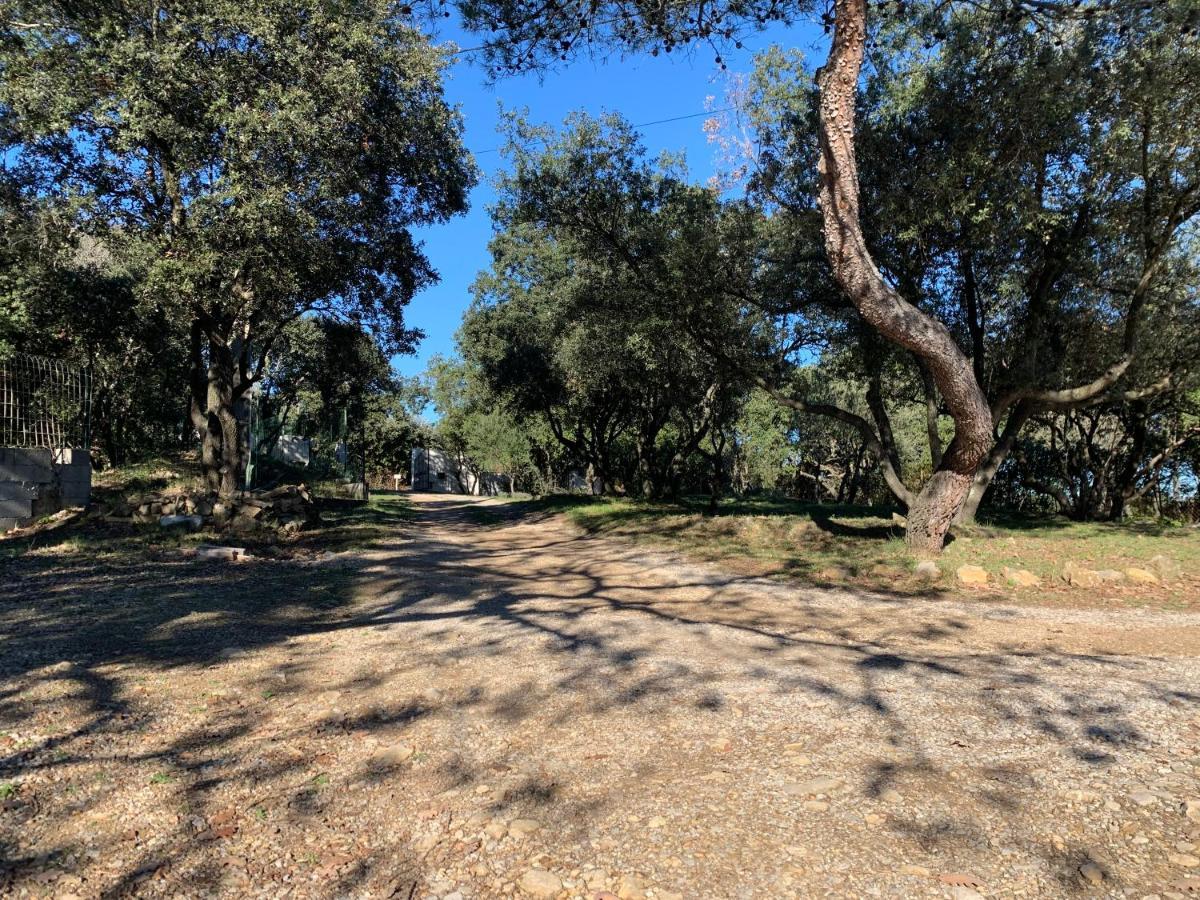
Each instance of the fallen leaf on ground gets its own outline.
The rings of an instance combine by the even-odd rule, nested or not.
[[[979,878],[970,874],[962,873],[945,873],[937,876],[942,883],[953,886],[960,886],[974,888],[983,888],[984,882]]]

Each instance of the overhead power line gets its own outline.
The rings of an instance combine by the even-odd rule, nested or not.
[[[665,124],[702,117],[707,117],[735,111],[739,108],[731,106],[712,110],[679,115],[631,125],[630,127],[635,130]],[[475,156],[502,151],[503,147],[494,147],[487,149],[473,152]]]

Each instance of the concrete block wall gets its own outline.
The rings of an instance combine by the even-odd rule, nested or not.
[[[86,506],[90,500],[91,472],[89,454],[83,450],[63,448],[0,448],[0,532],[28,524],[36,519],[68,507]]]

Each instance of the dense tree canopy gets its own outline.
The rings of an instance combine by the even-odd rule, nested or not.
[[[532,222],[571,242],[574,265],[583,254],[640,285],[643,315],[667,315],[725,367],[753,380],[800,413],[824,415],[856,430],[897,499],[910,509],[910,537],[917,549],[935,550],[955,514],[969,519],[1019,440],[1041,440],[1053,418],[1081,410],[1131,425],[1130,447],[1142,421],[1184,447],[1193,437],[1156,421],[1152,406],[1175,408],[1191,383],[1196,317],[1197,117],[1184,86],[1197,80],[1199,58],[1188,4],[913,4],[905,10],[885,3],[869,22],[864,4],[848,0],[833,9],[831,58],[815,79],[798,55],[772,51],[733,96],[743,109],[730,181],[746,187],[748,201],[708,201],[719,211],[707,218],[689,209],[687,221],[709,223],[683,278],[664,246],[631,225],[681,180],[665,166],[652,175],[598,125],[590,135],[573,122],[554,153],[517,152],[498,223]],[[617,21],[584,17],[554,53],[547,20],[518,4],[495,3],[485,10],[521,38],[492,44],[496,69],[550,64],[583,48],[580,37],[635,48],[705,37],[718,40],[791,8],[698,7],[670,22],[637,4],[616,9]],[[861,387],[864,411],[814,399],[789,372],[818,359]],[[893,418],[922,427],[929,447],[923,464],[905,453]],[[1102,465],[1104,479],[1147,479],[1144,464]],[[1138,487],[1110,484],[1102,493],[1113,516]],[[739,238],[710,225],[733,215],[749,226]],[[876,50],[860,84],[863,46],[870,39]],[[660,237],[678,232],[656,221],[649,232]],[[1146,455],[1159,466],[1179,450]]]
[[[603,0],[576,11],[556,1],[464,0],[458,6],[493,75],[561,65],[590,52],[722,51],[768,21],[821,16],[830,54],[818,69],[795,50],[772,49],[729,85],[729,113],[707,125],[728,165],[715,184],[698,185],[680,157],[649,158],[632,127],[618,117],[572,116],[559,131],[510,115],[489,268],[477,276],[455,359],[435,361],[423,386],[394,378],[387,359],[419,339],[402,315],[409,298],[436,277],[409,230],[462,211],[475,176],[440,84],[448,56],[420,32],[426,10],[396,3],[77,3],[11,2],[0,28],[0,354],[14,348],[89,363],[96,376],[96,451],[111,460],[199,441],[210,488],[227,492],[241,483],[245,402],[251,392],[276,431],[347,436],[372,472],[396,471],[412,442],[438,440],[474,467],[536,490],[581,483],[661,500],[690,492],[781,490],[818,501],[890,501],[907,511],[913,548],[936,552],[953,518],[968,523],[982,504],[1112,519],[1196,492],[1196,332],[1200,322],[1200,117],[1189,88],[1200,80],[1200,13],[1186,0],[1121,5],[1104,0],[787,4],[766,0],[661,4]],[[432,430],[415,424],[427,392],[439,420]]]
[[[474,175],[461,142],[461,121],[441,96],[443,57],[392,3],[222,3],[132,4],[116,1],[92,3],[25,2],[9,4],[0,31],[0,95],[6,156],[27,202],[51,209],[75,241],[85,235],[116,260],[137,259],[137,300],[187,326],[191,387],[191,423],[203,437],[203,460],[211,487],[227,492],[236,486],[242,455],[235,406],[261,375],[270,350],[289,323],[309,311],[324,311],[360,321],[389,350],[409,349],[417,335],[403,324],[403,308],[414,292],[436,277],[408,230],[415,224],[435,222],[462,210]]]

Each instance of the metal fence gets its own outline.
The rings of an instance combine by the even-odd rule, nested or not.
[[[88,369],[71,365],[60,360],[24,354],[14,354],[0,361],[0,446],[9,447],[88,448],[90,444],[91,375]]]
[[[345,410],[341,410],[334,423],[330,427],[313,430],[300,428],[298,434],[292,430],[300,423],[283,421],[274,416],[263,415],[260,397],[251,394],[245,414],[248,447],[245,483],[247,488],[270,487],[281,478],[302,477],[316,496],[343,496],[354,493],[364,480],[364,468],[360,448],[355,446]],[[304,460],[289,459],[288,454],[277,452],[285,438],[305,443]]]

